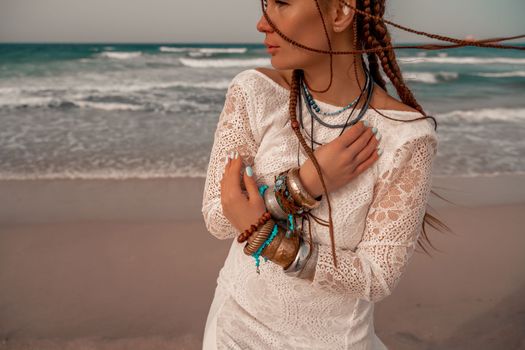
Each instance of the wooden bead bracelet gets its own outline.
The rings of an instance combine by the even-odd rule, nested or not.
[[[252,224],[249,228],[245,230],[237,237],[237,242],[241,243],[245,242],[255,231],[266,223],[271,217],[271,215],[269,211],[265,211],[262,215],[258,220],[256,225]]]

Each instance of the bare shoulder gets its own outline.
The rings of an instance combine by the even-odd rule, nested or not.
[[[376,85],[371,103],[376,109],[391,110],[399,111],[404,112],[418,112],[416,109],[398,100],[387,93],[387,92]]]
[[[414,108],[408,105],[407,105],[391,96],[389,96],[388,101],[385,108],[384,109],[388,110],[392,110],[408,112],[413,112],[417,113],[420,111],[418,111]]]
[[[292,70],[276,70],[272,68],[262,67],[258,67],[254,69],[258,71],[263,74],[264,74],[278,84],[289,90],[291,87],[290,81],[291,83]]]

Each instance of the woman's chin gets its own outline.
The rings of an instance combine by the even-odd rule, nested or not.
[[[274,69],[279,70],[292,70],[296,68],[295,66],[290,64],[290,62],[283,62],[275,55],[271,57],[271,64]]]

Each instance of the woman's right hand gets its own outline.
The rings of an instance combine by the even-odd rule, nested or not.
[[[325,184],[328,192],[332,192],[348,183],[372,165],[379,157],[377,146],[380,138],[380,132],[374,134],[373,129],[365,125],[362,120],[352,126],[341,135],[332,141],[317,148],[314,152],[316,158],[322,171]],[[302,183],[305,188],[312,196],[317,197],[324,193],[323,187],[315,166],[311,160],[307,159],[300,167],[299,174]]]

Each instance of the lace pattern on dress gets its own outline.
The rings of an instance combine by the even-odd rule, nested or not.
[[[242,158],[245,165],[252,164],[258,145],[254,138],[249,118],[252,113],[249,95],[245,88],[234,79],[228,89],[223,109],[219,117],[218,125],[214,134],[214,139],[207,171],[202,204],[202,212],[207,230],[216,237],[220,239],[234,238],[239,232],[223,214],[220,190],[220,183],[227,160],[228,155],[237,150]]]
[[[370,301],[376,302],[391,294],[397,284],[415,249],[420,232],[426,205],[430,191],[433,159],[437,151],[437,141],[433,135],[426,135],[406,142],[394,152],[393,166],[381,175],[374,190],[374,198],[366,218],[365,232],[355,251],[336,249],[338,260],[338,268],[334,269],[330,246],[316,245],[318,259],[313,276],[313,284],[336,293],[346,293]]]

